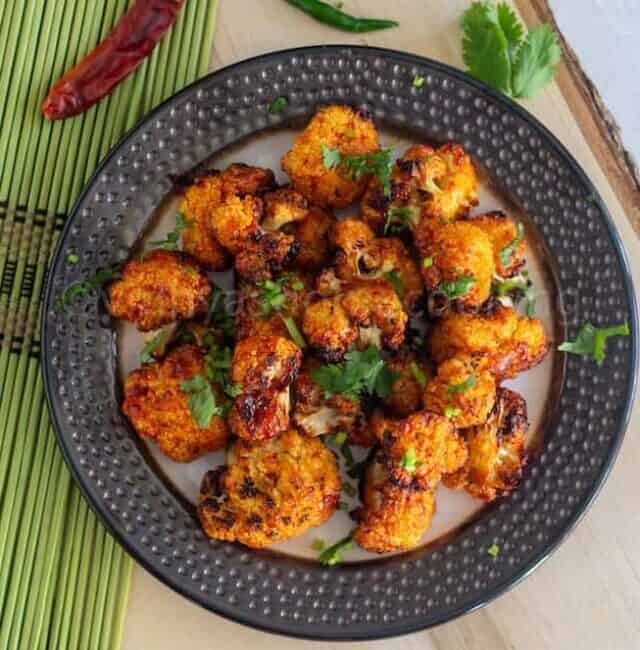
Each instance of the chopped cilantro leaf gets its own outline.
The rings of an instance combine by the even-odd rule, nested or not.
[[[140,355],[140,363],[144,365],[150,363],[154,360],[153,355],[158,350],[163,348],[171,335],[172,331],[170,328],[166,328],[157,333],[154,337],[145,344]]]
[[[402,299],[404,295],[404,283],[400,275],[394,270],[384,273],[384,278],[391,284],[395,291],[398,296]]]
[[[424,268],[428,268],[432,266],[433,265],[433,261],[432,257],[424,257],[423,260],[423,266]]]
[[[348,496],[353,497],[357,494],[357,490],[356,489],[352,484],[345,481],[342,485],[342,489]]]
[[[66,261],[70,264],[74,265],[78,263],[79,259],[78,255],[74,253],[69,253],[66,257]]]
[[[487,550],[488,555],[495,558],[499,554],[499,550],[500,550],[498,545],[494,543]]]
[[[599,365],[603,364],[606,354],[606,346],[608,338],[615,336],[627,336],[631,333],[627,322],[613,326],[600,328],[593,326],[590,322],[583,325],[579,332],[575,341],[565,341],[558,348],[559,351],[590,357]]]
[[[224,336],[226,340],[232,340],[234,335],[234,321],[233,317],[226,308],[223,291],[218,287],[214,285],[209,311],[209,324],[216,329],[220,330]]]
[[[263,317],[268,317],[281,310],[285,307],[286,297],[284,290],[284,286],[289,279],[288,274],[277,280],[265,280],[257,283],[260,293],[259,301],[261,305]]]
[[[453,418],[458,417],[461,413],[461,409],[458,407],[450,406],[446,406],[444,410],[444,413],[445,417],[449,418]]]
[[[416,362],[412,361],[410,365],[411,372],[422,389],[426,386],[427,380],[424,372]]]
[[[178,213],[176,217],[176,223],[173,231],[168,232],[164,240],[154,241],[149,242],[151,247],[172,251],[177,251],[180,237],[182,231],[191,227],[192,223],[186,220],[182,213]]]
[[[413,87],[418,89],[423,87],[423,86],[425,82],[425,78],[422,76],[415,76],[412,83]]]
[[[516,234],[513,240],[506,246],[501,249],[499,253],[500,262],[503,267],[508,267],[512,257],[517,248],[520,244],[524,236],[524,226],[519,222],[516,226]]]
[[[347,439],[347,435],[344,431],[340,431],[334,435],[333,439],[336,445],[339,446],[343,445],[346,441]]]
[[[319,552],[323,551],[326,546],[326,543],[321,539],[318,538],[314,539],[311,545],[311,548],[316,551]]]
[[[121,271],[117,268],[112,268],[99,271],[92,277],[86,280],[73,283],[66,288],[58,302],[63,309],[71,305],[76,297],[83,297],[89,294],[92,290],[97,289],[114,280],[121,278]]]
[[[407,450],[401,459],[400,458],[399,464],[403,469],[409,473],[414,473],[418,467],[422,464],[422,461],[417,460],[415,449],[412,445]]]
[[[325,549],[319,556],[320,563],[326,566],[333,566],[342,561],[342,553],[347,550],[351,549],[353,545],[352,534],[339,541],[335,544]]]
[[[274,114],[278,114],[282,112],[286,107],[289,103],[287,98],[283,96],[279,96],[272,101],[268,108],[269,113]]]
[[[292,340],[298,347],[302,349],[306,348],[307,344],[302,334],[296,324],[294,319],[290,317],[281,316],[287,330]]]
[[[475,278],[468,276],[464,276],[454,281],[442,281],[438,287],[438,291],[445,295],[448,299],[456,299],[465,296],[476,282]]]
[[[341,164],[342,158],[340,152],[337,148],[333,149],[323,144],[322,147],[323,165],[325,169],[331,169],[335,168]]]
[[[446,390],[446,394],[448,397],[458,393],[464,392],[469,389],[474,387],[476,385],[477,379],[474,374],[470,374],[465,381],[457,384],[450,384]]]
[[[190,379],[181,381],[180,386],[182,390],[189,394],[188,404],[193,418],[201,429],[209,427],[211,420],[215,416],[220,416],[224,414],[224,409],[216,404],[215,396],[210,383],[203,375],[196,375]]]

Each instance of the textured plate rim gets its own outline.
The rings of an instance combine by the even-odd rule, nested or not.
[[[51,370],[47,363],[49,343],[46,331],[46,315],[54,299],[53,273],[48,274],[41,316],[41,360],[47,404],[60,449],[76,483],[92,509],[115,538],[142,567],[173,590],[206,609],[233,621],[267,632],[305,639],[329,641],[361,641],[387,638],[411,633],[437,626],[488,604],[517,585],[543,563],[573,532],[604,486],[619,452],[629,423],[638,380],[638,311],[628,258],[619,233],[607,208],[596,187],[566,147],[534,116],[514,101],[460,70],[429,58],[393,49],[344,44],[313,45],[274,51],[245,59],[219,69],[197,80],[165,100],[145,116],[121,138],[102,161],[89,179],[75,202],[58,240],[49,264],[49,270],[58,265],[63,249],[63,243],[80,206],[103,170],[131,138],[160,112],[218,76],[245,65],[291,55],[303,55],[307,53],[339,53],[345,50],[364,52],[382,57],[390,56],[410,64],[423,66],[471,85],[535,128],[593,194],[623,272],[624,289],[629,306],[631,380],[628,384],[614,442],[603,457],[602,468],[560,533],[553,538],[521,569],[509,575],[471,603],[450,609],[425,624],[404,622],[374,625],[374,631],[350,635],[347,628],[327,628],[328,634],[306,634],[299,628],[290,629],[288,623],[268,625],[256,620],[248,613],[215,606],[202,597],[189,593],[148,558],[138,553],[127,537],[112,524],[112,515],[102,502],[94,498],[89,487],[71,459],[67,440],[61,435],[59,422],[55,414]]]

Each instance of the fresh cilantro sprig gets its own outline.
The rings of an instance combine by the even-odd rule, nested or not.
[[[73,283],[68,286],[63,293],[58,302],[58,306],[64,309],[72,304],[76,297],[83,297],[89,294],[93,290],[97,289],[112,281],[122,277],[119,268],[115,268],[100,270],[93,276],[85,280]]]
[[[166,235],[165,240],[152,241],[148,244],[153,248],[157,248],[169,251],[174,251],[178,250],[178,245],[182,231],[191,227],[192,223],[186,220],[183,213],[178,213],[176,217],[176,223],[174,229]]]
[[[628,336],[630,332],[628,324],[629,323],[625,322],[621,324],[608,327],[599,328],[594,326],[590,323],[583,325],[579,332],[575,341],[566,341],[558,346],[558,350],[564,352],[592,358],[599,365],[601,366],[606,356],[606,345],[609,338],[615,336]]]
[[[290,336],[292,341],[301,349],[306,348],[307,344],[295,321],[292,317],[281,316],[283,322]]]
[[[342,168],[347,177],[357,180],[366,175],[377,176],[382,186],[384,196],[388,198],[391,194],[391,179],[393,164],[393,149],[389,147],[373,153],[343,156],[338,149],[322,145],[323,166],[327,169]]]
[[[234,336],[234,319],[227,309],[224,298],[224,291],[220,288],[214,285],[209,309],[208,324],[212,327],[221,331],[226,340],[232,340]]]
[[[463,42],[463,59],[470,73],[475,77],[514,98],[530,98],[553,79],[562,53],[557,36],[549,24],[544,24],[534,27],[525,34],[525,29],[510,6],[503,2],[497,3],[487,0],[472,3],[462,16]]]
[[[342,555],[344,551],[351,549],[353,546],[353,542],[352,535],[350,534],[333,545],[327,548],[320,553],[319,558],[320,563],[326,566],[333,566],[341,562],[343,559]]]
[[[421,388],[425,387],[427,383],[427,379],[424,371],[420,367],[416,361],[412,361],[410,365],[410,369],[414,377]]]
[[[220,346],[208,336],[205,336],[204,343],[209,347],[205,356],[205,374],[207,379],[211,382],[219,384],[227,396],[233,398],[240,394],[242,387],[230,381],[230,373],[233,353],[230,347],[226,346]]]
[[[419,466],[423,464],[423,461],[418,460],[416,455],[415,448],[412,446],[407,449],[407,450],[400,460],[399,465],[406,471],[411,474],[415,472]]]
[[[385,272],[383,277],[390,283],[398,296],[401,300],[404,296],[404,282],[402,278],[396,270],[390,270],[392,271]]]
[[[451,384],[447,387],[446,392],[446,396],[449,397],[455,394],[467,391],[475,386],[477,382],[477,378],[474,374],[470,374],[467,379],[460,383],[455,384]]]
[[[397,208],[388,209],[384,229],[384,235],[395,233],[398,233],[404,230],[411,230],[416,224],[419,216],[414,209],[408,206]]]
[[[445,417],[449,418],[449,419],[458,417],[461,413],[461,408],[452,406],[451,407],[450,405],[445,407],[444,412]]]
[[[465,296],[476,282],[475,278],[471,276],[464,276],[456,280],[441,282],[437,290],[451,300]]]
[[[524,228],[522,223],[518,222],[516,226],[516,233],[514,239],[506,246],[499,251],[499,258],[502,266],[506,268],[510,263],[513,255],[520,244],[524,236]]]
[[[526,315],[531,319],[535,314],[536,296],[536,292],[530,280],[524,274],[527,272],[523,272],[522,277],[516,277],[492,282],[492,294],[498,298],[510,298],[516,305],[522,297],[526,300],[525,311]]]
[[[344,362],[337,364],[328,364],[311,370],[312,380],[323,389],[327,399],[338,394],[342,395],[357,402],[363,392],[371,395],[375,394],[382,398],[386,397],[390,394],[393,383],[397,377],[397,373],[391,371],[375,346],[371,346],[362,351],[353,351],[346,354]]]
[[[222,416],[225,412],[225,408],[218,405],[211,384],[205,376],[198,374],[191,378],[180,382],[180,388],[185,392],[189,394],[188,405],[191,413],[199,428],[203,429],[209,426],[212,418],[215,416]]]
[[[163,348],[171,336],[173,331],[169,328],[164,328],[144,345],[140,355],[140,363],[143,365],[148,364],[154,361],[154,353]]]
[[[260,292],[258,297],[262,310],[262,315],[266,318],[282,310],[285,306],[287,297],[284,291],[286,285],[291,281],[291,274],[286,274],[276,280],[272,280],[268,279],[257,283],[257,286]],[[300,280],[295,280],[289,284],[294,291],[300,291],[304,288],[304,284]]]

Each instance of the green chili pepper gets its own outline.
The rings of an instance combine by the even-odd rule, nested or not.
[[[320,0],[285,0],[290,4],[296,7],[321,22],[345,31],[350,32],[361,33],[385,29],[398,26],[398,22],[392,20],[361,18],[350,15],[327,3]]]

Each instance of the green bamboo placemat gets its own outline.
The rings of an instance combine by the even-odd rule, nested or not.
[[[129,0],[0,0],[0,153],[0,649],[118,649],[126,607],[133,562],[105,531],[76,489],[56,444],[45,403],[39,360],[39,322],[42,293],[48,261],[72,204],[96,166],[122,135],[156,104],[208,70],[218,0],[187,0],[178,20],[149,59],[108,98],[83,115],[64,122],[48,123],[40,115],[40,105],[51,83],[102,39],[129,5]]]

